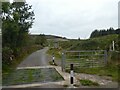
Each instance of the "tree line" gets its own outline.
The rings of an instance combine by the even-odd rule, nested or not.
[[[111,27],[110,28],[106,30],[107,29],[97,30],[97,29],[92,32],[90,36],[90,38],[93,38],[103,36],[114,34],[120,34],[120,28],[116,29],[115,29]]]
[[[31,28],[34,20],[34,12],[30,10],[33,9],[31,8],[33,7],[24,2],[12,2],[14,3],[6,2],[2,2],[2,61],[3,69],[4,71],[4,67],[8,66],[14,62],[13,60],[13,56],[14,58],[16,57],[20,55],[21,55],[21,54],[23,50],[23,46],[25,50],[25,46],[27,46],[29,38],[28,32],[29,34],[29,28]]]
[[[30,27],[31,29],[35,19],[34,17],[35,15],[32,9],[32,6],[27,4],[26,2],[12,2],[14,3],[6,2],[2,2],[2,10],[1,14],[2,24],[2,61],[3,71],[11,65],[13,65],[16,61],[17,63],[17,59],[38,49],[40,49],[45,46],[44,45],[46,39],[45,39],[44,35],[39,35],[39,37],[34,39],[30,36],[29,31]]]

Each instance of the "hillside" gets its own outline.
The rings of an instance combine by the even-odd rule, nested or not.
[[[68,39],[64,37],[57,36],[53,35],[46,35],[42,34],[40,35],[44,35],[46,39],[49,46],[53,46],[54,42],[61,42],[68,41]],[[35,40],[40,37],[39,36],[39,35],[32,34],[31,36],[30,34],[31,39]],[[37,39],[37,41],[38,41],[38,40]]]
[[[69,50],[94,50],[103,49],[108,50],[110,46],[111,45],[113,40],[116,41],[117,41],[118,35],[116,34],[112,34],[114,35],[109,35],[95,38],[91,38],[86,40],[82,40],[78,41],[79,40],[75,41],[70,41],[73,42],[75,43],[70,47],[69,46]]]
[[[48,35],[42,34],[45,35],[46,39],[67,39],[67,38],[59,36],[52,35]],[[39,36],[40,35],[34,34],[30,34],[30,36],[34,38]]]
[[[120,34],[120,28],[116,29],[115,29],[111,27],[110,28],[106,30],[107,29],[97,30],[97,29],[92,32],[90,36],[90,38],[100,37],[103,36],[115,34]]]

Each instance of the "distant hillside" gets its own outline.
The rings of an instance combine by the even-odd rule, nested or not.
[[[50,45],[53,45],[54,41],[55,41],[59,42],[59,46],[63,49],[72,50],[99,50],[103,49],[104,50],[108,50],[110,49],[110,45],[112,45],[112,41],[115,40],[113,41],[117,42],[118,38],[118,34],[109,34],[111,35],[107,35],[99,37],[92,38],[84,40],[72,39],[67,39],[63,37],[51,35],[45,35],[45,36],[48,41]],[[33,38],[35,38],[39,36],[40,35],[29,35]],[[115,44],[115,48],[119,47],[117,45],[117,44]]]
[[[53,39],[57,38],[62,39],[66,39],[68,38],[58,36],[52,35],[45,35],[47,39]]]
[[[103,36],[115,34],[120,34],[120,29],[116,29],[116,30],[112,28],[110,28],[106,30],[105,29],[99,30],[95,29],[97,30],[95,30],[91,33],[90,38],[100,37]]]
[[[65,37],[63,37],[52,35],[45,35],[46,39],[49,40],[51,40],[62,41],[66,41],[69,40]],[[35,38],[39,36],[40,35],[31,34],[30,36],[33,38]]]
[[[69,50],[97,50],[101,49],[99,50],[103,49],[108,50],[110,46],[111,45],[113,40],[116,42],[118,38],[118,35],[116,34],[112,34],[114,35],[109,35],[95,38],[91,38],[86,40],[79,40],[81,41],[77,40],[79,41],[73,41],[75,42],[71,41],[71,43],[74,43],[70,46],[72,47],[69,47]]]

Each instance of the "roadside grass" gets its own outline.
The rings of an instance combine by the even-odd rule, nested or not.
[[[52,55],[54,54],[55,58],[61,58],[62,49],[56,48],[50,48],[47,52],[47,54]]]
[[[83,86],[98,86],[100,85],[96,82],[94,82],[90,80],[85,79],[81,79],[80,82]]]
[[[64,84],[63,87],[68,87],[70,85]]]
[[[119,80],[118,76],[119,77],[118,73],[119,75],[119,71],[118,66],[114,66],[110,65],[112,66],[108,65],[104,67],[100,67],[88,68],[83,68],[75,67],[74,65],[74,72],[79,73],[93,74],[101,76],[107,76],[111,77],[113,81],[118,81]],[[70,72],[70,69],[66,69],[66,72]]]
[[[11,73],[13,73],[15,70],[18,64],[25,58],[30,54],[23,54],[25,55],[20,55],[22,56],[16,59],[18,61],[12,62],[12,64],[8,66],[9,65],[4,65],[4,70],[2,72],[2,80],[3,82],[5,78],[6,79],[8,77],[10,77]]]

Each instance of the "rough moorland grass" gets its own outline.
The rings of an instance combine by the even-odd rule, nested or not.
[[[109,35],[95,38],[91,38],[83,41],[76,41],[73,46],[70,47],[70,50],[93,50],[98,49],[99,46],[99,49],[106,49],[108,46],[109,48],[109,46],[114,39],[115,41],[118,37],[118,35],[116,34],[112,34],[114,35]]]
[[[96,82],[94,82],[90,80],[85,79],[81,79],[80,82],[83,86],[98,86],[100,85]]]

